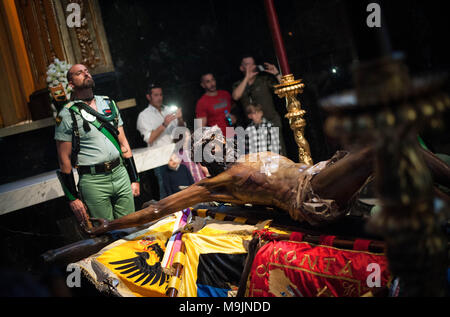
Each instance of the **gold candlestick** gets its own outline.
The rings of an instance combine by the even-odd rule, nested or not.
[[[309,144],[304,135],[304,131],[306,124],[306,122],[303,117],[307,111],[301,109],[301,102],[295,97],[299,94],[303,92],[304,84],[302,83],[302,79],[296,80],[294,79],[294,75],[290,74],[282,77],[280,84],[275,86],[275,93],[281,98],[286,98],[286,105],[288,112],[285,117],[289,120],[290,126],[294,133],[294,136],[299,149],[299,162],[308,165],[313,165],[313,161],[311,157]]]

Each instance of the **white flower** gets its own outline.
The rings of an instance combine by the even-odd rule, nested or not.
[[[69,99],[70,97],[70,93],[72,90],[67,81],[66,75],[67,71],[73,66],[64,61],[61,61],[56,57],[53,62],[49,65],[48,65],[46,74],[47,74],[46,80],[48,87],[53,87],[57,86],[61,83],[65,89],[66,94]]]

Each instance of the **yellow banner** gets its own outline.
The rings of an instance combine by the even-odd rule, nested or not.
[[[145,230],[117,241],[102,250],[97,254],[76,263],[82,268],[89,278],[96,286],[101,291],[105,291],[107,288],[118,296],[133,297],[157,297],[166,296],[166,292],[168,287],[169,277],[163,270],[161,266],[161,261],[164,255],[166,242],[171,237],[176,220],[175,215],[161,221]]]
[[[215,220],[209,222],[203,229],[195,233],[184,234],[182,238],[186,248],[186,257],[182,277],[182,283],[179,290],[178,297],[197,297],[197,270],[199,263],[199,258],[201,254],[215,253],[234,254],[247,254],[246,244],[252,239],[252,234],[254,230],[258,229],[258,225],[246,225],[236,222],[219,221]],[[280,231],[278,233],[285,233]]]

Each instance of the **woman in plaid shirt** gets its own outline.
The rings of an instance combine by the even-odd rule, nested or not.
[[[264,118],[264,114],[261,106],[259,104],[255,105],[250,105],[246,107],[246,111],[248,118],[252,121],[245,130],[246,131],[245,148],[246,154],[253,153],[266,152],[268,151],[279,154],[280,150],[279,133],[279,128],[274,126],[273,123]]]

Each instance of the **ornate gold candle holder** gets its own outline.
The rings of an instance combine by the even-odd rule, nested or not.
[[[304,135],[304,130],[307,122],[303,118],[306,112],[305,110],[301,109],[301,104],[296,97],[299,94],[303,92],[304,85],[301,80],[303,79],[295,80],[294,75],[290,74],[282,77],[280,84],[275,86],[275,93],[281,98],[286,98],[286,105],[288,112],[285,117],[289,120],[291,129],[293,130],[295,139],[299,149],[299,162],[308,165],[313,165],[313,161],[311,157],[309,144]]]

